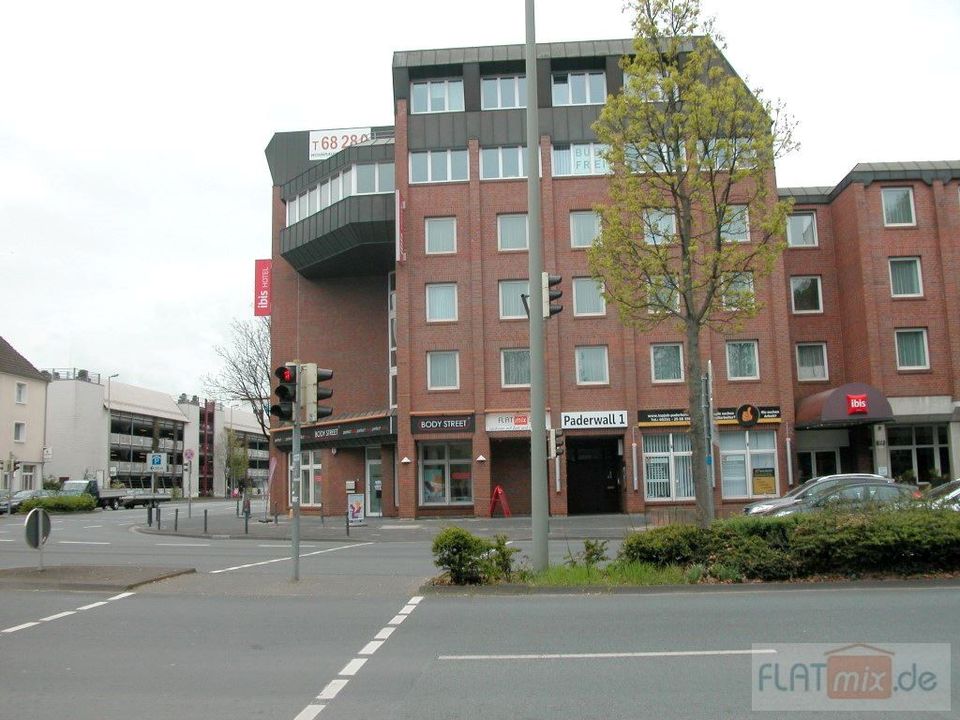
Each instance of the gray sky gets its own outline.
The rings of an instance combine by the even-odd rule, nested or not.
[[[120,381],[171,393],[201,393],[200,376],[218,365],[211,346],[227,342],[230,319],[252,317],[254,258],[270,256],[270,180],[263,149],[275,131],[392,124],[392,51],[524,42],[523,0],[484,0],[475,5],[448,0],[252,3],[171,0],[165,3],[56,1],[6,4],[0,29],[0,258],[4,295],[0,333],[37,367],[75,367],[120,375]],[[836,184],[857,162],[959,159],[960,4],[953,0],[842,0],[783,3],[766,0],[704,0],[728,43],[726,54],[739,73],[769,98],[782,98],[799,121],[800,150],[777,165],[780,186]],[[630,25],[620,0],[538,0],[537,37],[540,42],[630,37]]]

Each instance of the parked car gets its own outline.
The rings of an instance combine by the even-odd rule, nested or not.
[[[47,497],[53,495],[52,491],[44,490],[21,490],[11,496],[4,498],[0,503],[0,513],[13,513],[17,512],[24,501],[38,497]]]
[[[862,510],[868,507],[882,507],[908,505],[922,496],[919,488],[913,485],[901,484],[883,481],[843,483],[823,492],[808,494],[800,501],[779,509],[773,513],[776,518],[802,512],[812,512],[827,509],[842,511]]]
[[[929,502],[932,507],[937,508],[945,508],[960,511],[960,478],[936,487],[932,488],[925,494],[923,499]]]
[[[811,478],[802,484],[794,488],[782,497],[765,499],[745,506],[743,512],[749,515],[773,515],[778,510],[802,501],[810,495],[816,495],[830,490],[839,485],[869,481],[892,483],[893,479],[878,475],[866,473],[842,473]]]

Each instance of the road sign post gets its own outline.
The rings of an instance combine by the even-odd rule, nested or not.
[[[51,528],[51,523],[49,513],[42,508],[34,508],[27,516],[24,523],[25,529],[25,538],[28,545],[33,548],[39,550],[38,570],[43,570],[43,546],[46,542],[50,534]]]
[[[184,454],[186,460],[187,488],[188,518],[192,518],[192,460],[194,456],[194,452],[193,449],[187,449]]]

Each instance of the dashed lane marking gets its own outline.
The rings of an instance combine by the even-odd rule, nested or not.
[[[292,560],[290,557],[282,557],[269,560],[245,564],[216,570],[210,571],[210,574],[216,574],[265,565]],[[298,557],[303,558],[317,555],[356,547],[360,547],[373,544],[369,542],[364,543],[359,543],[331,548],[307,553],[301,553]]]
[[[133,596],[136,593],[130,592],[125,592],[111,597],[104,601],[100,601],[82,606],[72,610],[62,612],[42,618],[40,620],[28,622],[1,630],[2,633],[13,633],[21,630],[40,625],[42,623],[50,622],[77,614],[79,612],[97,608],[127,597]]]
[[[674,651],[628,652],[602,653],[553,653],[531,654],[477,655],[439,655],[438,660],[459,660],[463,661],[490,660],[500,661],[507,660],[544,660],[597,659],[652,658],[675,657],[697,657],[776,654],[776,649],[753,649],[749,650],[720,650]]]

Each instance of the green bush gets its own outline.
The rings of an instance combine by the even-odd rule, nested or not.
[[[52,513],[85,512],[95,510],[96,502],[92,495],[82,494],[80,495],[61,495],[38,498],[32,498],[25,501],[20,505],[19,512],[26,513],[36,507],[40,507]]]
[[[489,562],[480,568],[486,575],[503,580],[511,580],[513,572],[513,556],[520,552],[518,548],[508,547],[508,536],[504,534],[497,534],[486,556]]]
[[[432,549],[435,565],[448,572],[452,583],[459,585],[480,584],[490,576],[494,564],[488,555],[494,546],[489,540],[474,535],[459,527],[449,527],[442,530],[433,540]]]
[[[675,564],[684,565],[705,562],[710,544],[710,534],[708,530],[692,525],[670,525],[628,535],[618,551],[617,560],[623,562],[651,563],[660,566]]]

